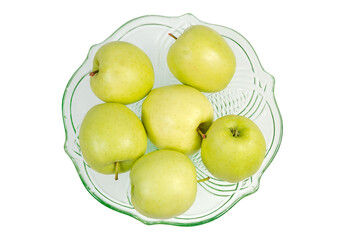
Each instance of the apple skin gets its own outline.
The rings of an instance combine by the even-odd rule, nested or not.
[[[200,149],[202,139],[197,130],[198,126],[205,133],[213,121],[213,109],[211,104],[207,98],[199,91],[189,86],[183,85],[171,85],[154,89],[149,93],[142,105],[142,120],[148,136],[152,143],[159,149],[170,149],[179,151],[187,155],[195,154]]]
[[[266,151],[266,143],[263,134],[255,123],[246,117],[234,115],[227,115],[216,120],[209,129],[206,134],[206,138],[203,140],[201,148],[201,154],[202,160],[205,166],[212,175],[222,180],[233,183],[241,181],[255,174],[260,167],[264,159]]]
[[[191,160],[185,155],[179,152],[171,150],[158,150],[145,155],[136,161],[130,171],[131,189],[131,201],[135,209],[140,213],[145,216],[156,219],[168,219],[182,214],[191,207],[196,198],[197,186],[196,170]]]
[[[217,92],[224,89],[230,82],[235,72],[236,66],[236,59],[232,50],[223,37],[214,30],[206,26],[200,25],[193,25],[185,30],[170,48],[168,52],[167,61],[169,69],[178,80],[183,83],[194,87],[203,92]]]
[[[145,153],[147,145],[147,138],[145,130],[139,118],[128,108],[125,105],[117,103],[105,103],[94,106],[90,109],[85,116],[80,127],[79,138],[80,148],[83,156],[88,165],[94,170],[100,173],[107,174],[115,174],[115,162],[119,162],[119,173],[128,171],[132,167],[133,163]]]
[[[92,90],[96,96],[105,102],[115,102],[125,104],[129,104],[137,101],[145,97],[152,88],[154,83],[154,73],[152,63],[146,54],[139,48],[131,43],[120,41],[115,41],[103,45],[96,53],[93,62],[93,67],[92,71],[99,71],[90,77],[90,84]]]

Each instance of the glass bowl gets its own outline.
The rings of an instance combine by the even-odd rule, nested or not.
[[[102,204],[114,210],[130,216],[146,224],[166,224],[182,226],[192,226],[206,223],[219,218],[243,198],[257,191],[261,177],[274,158],[280,146],[282,135],[282,119],[274,97],[274,78],[268,73],[264,71],[254,50],[248,41],[240,34],[229,28],[204,22],[199,20],[191,14],[186,14],[178,17],[152,16],[144,16],[131,20],[123,25],[104,41],[91,47],[86,59],[73,75],[67,85],[63,96],[62,109],[63,119],[66,135],[64,149],[73,162],[82,182],[90,194]],[[266,139],[267,149],[266,156],[260,169],[253,176],[238,183],[229,183],[215,178],[207,171],[202,162],[200,153],[190,156],[197,169],[198,180],[210,176],[210,180],[199,183],[195,202],[189,210],[180,216],[171,219],[159,220],[148,218],[138,213],[133,207],[130,200],[130,187],[129,172],[121,174],[116,182],[113,175],[103,175],[92,170],[85,162],[82,156],[78,139],[80,126],[83,118],[91,107],[102,102],[92,92],[89,82],[89,75],[91,71],[93,58],[98,49],[107,42],[119,40],[131,42],[143,50],[150,58],[154,67],[155,77],[154,88],[180,83],[171,73],[167,66],[167,53],[169,48],[175,41],[168,33],[178,36],[188,27],[196,24],[200,24],[208,26],[220,33],[226,40],[236,55],[237,67],[233,78],[227,88],[217,93],[204,93],[213,105],[215,118],[231,114],[242,115],[251,119],[258,125]],[[127,106],[140,118],[143,99]],[[156,150],[152,143],[148,141],[147,153]]]

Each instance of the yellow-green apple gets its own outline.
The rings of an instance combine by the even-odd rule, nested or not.
[[[129,170],[135,161],[145,153],[147,145],[147,138],[145,130],[139,118],[128,108],[124,105],[119,103],[103,103],[93,107],[88,111],[83,120],[80,128],[79,137],[80,149],[85,160],[90,167],[96,171],[105,174],[116,174],[115,179],[117,179],[117,174]]]
[[[266,151],[266,145],[264,137],[261,131],[253,121],[243,116],[232,115],[228,115],[218,119],[214,122],[206,133],[206,138],[203,140],[201,148],[201,154],[202,160],[205,166],[212,175],[222,180],[234,183],[241,181],[251,176],[257,172],[263,162]]]
[[[91,88],[96,96],[105,102],[115,102],[125,104],[129,104],[137,101],[145,97],[152,88],[154,83],[154,73],[152,64],[148,56],[138,47],[130,43],[122,41],[115,41],[106,44],[99,48],[95,55],[93,62],[93,66],[90,79]]]
[[[172,150],[158,150],[145,155],[136,161],[130,171],[131,189],[131,201],[135,209],[140,213],[148,217],[158,219],[168,219],[182,214],[191,207],[196,197],[197,185],[196,170],[191,160],[185,155],[179,152]]]
[[[207,98],[199,91],[192,87],[184,85],[172,85],[154,89],[149,93],[142,105],[142,120],[148,136],[152,143],[159,149],[170,149],[179,151],[187,155],[195,154],[200,148],[202,139],[198,131],[206,132],[213,120],[213,109],[211,104]]]
[[[185,30],[170,48],[168,52],[167,59],[168,67],[175,77],[184,84],[192,86],[203,92],[216,92],[224,89],[230,82],[235,72],[236,64],[236,59],[234,53],[224,38],[217,32],[211,28],[203,25],[193,25]]]

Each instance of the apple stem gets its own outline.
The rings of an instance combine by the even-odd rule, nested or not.
[[[176,38],[172,33],[168,33],[168,35],[175,39],[176,40],[177,40],[177,36]]]
[[[99,72],[99,70],[95,70],[97,71],[93,71],[88,75],[93,76]]]
[[[206,134],[205,134],[201,131],[199,127],[196,129],[199,134],[202,138],[203,139],[205,139],[206,138]]]
[[[118,180],[119,169],[120,165],[119,162],[115,162],[115,180]]]
[[[208,176],[208,177],[201,179],[197,180],[198,183],[202,182],[207,181],[211,178]]]

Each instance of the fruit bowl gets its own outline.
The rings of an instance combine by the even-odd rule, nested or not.
[[[189,13],[178,17],[152,16],[145,16],[134,19],[124,24],[104,41],[91,47],[86,59],[73,75],[67,85],[63,96],[62,111],[66,137],[64,149],[73,162],[81,180],[88,192],[102,204],[114,210],[130,216],[146,224],[166,224],[182,226],[192,226],[206,223],[215,220],[224,214],[243,198],[257,191],[261,177],[274,158],[280,146],[282,135],[282,119],[274,97],[274,78],[263,69],[254,50],[248,41],[240,34],[230,28],[202,22]],[[188,26],[199,24],[211,27],[222,35],[235,53],[237,64],[236,71],[233,78],[227,88],[217,93],[204,93],[213,105],[214,111],[214,120],[222,116],[231,114],[246,116],[255,122],[261,130],[265,138],[267,147],[266,155],[261,167],[256,174],[238,183],[229,183],[215,178],[207,171],[202,162],[200,151],[190,157],[196,167],[198,180],[210,176],[210,180],[198,183],[198,190],[195,202],[187,212],[175,218],[163,220],[158,220],[145,217],[136,211],[133,207],[130,200],[130,185],[129,172],[119,175],[119,180],[115,181],[113,175],[104,175],[96,172],[89,167],[83,159],[79,145],[79,131],[82,120],[89,109],[102,101],[97,98],[91,90],[89,81],[93,58],[98,49],[106,43],[117,40],[126,41],[134,44],[144,51],[150,58],[154,67],[155,77],[154,88],[181,83],[171,74],[167,64],[167,53],[169,48],[175,41],[168,34],[180,35]],[[140,118],[143,99],[127,106]],[[157,150],[149,140],[146,153]]]

